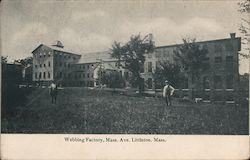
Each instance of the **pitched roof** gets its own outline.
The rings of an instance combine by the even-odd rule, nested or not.
[[[116,59],[112,58],[111,57],[109,53],[111,52],[109,51],[105,51],[101,52],[93,52],[87,53],[83,55],[82,56],[78,62],[79,63],[91,63],[100,62],[101,60],[104,61],[116,61]]]
[[[59,51],[72,54],[76,55],[80,55],[79,56],[81,55],[74,52],[60,47],[48,45],[42,44],[39,45],[39,46],[32,51],[32,53],[36,50],[42,46],[44,46],[56,51]]]

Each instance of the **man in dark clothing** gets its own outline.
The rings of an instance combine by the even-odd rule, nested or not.
[[[53,82],[50,86],[50,92],[52,103],[52,104],[55,103],[56,105],[57,92],[58,92],[57,89],[57,85]]]

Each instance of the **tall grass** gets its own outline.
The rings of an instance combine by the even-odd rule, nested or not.
[[[115,93],[104,91],[91,90],[82,88],[67,88],[59,91],[59,95],[57,100],[57,104],[52,104],[47,89],[36,89],[29,98],[27,104],[19,108],[18,112],[15,116],[6,118],[2,122],[2,132],[15,133],[64,133],[83,134],[87,133],[102,134],[228,134],[232,135],[237,134],[248,134],[248,107],[233,106],[194,104],[186,104],[182,102],[174,101],[173,106],[167,106],[162,98],[144,97],[132,97],[121,95]]]

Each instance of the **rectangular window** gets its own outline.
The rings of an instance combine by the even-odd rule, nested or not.
[[[233,92],[230,93],[229,91],[226,96],[226,101],[234,101],[234,97],[235,97]]]
[[[128,77],[128,72],[126,70],[124,73],[124,77],[127,81]]]
[[[215,51],[217,52],[221,52],[222,50],[222,46],[218,44],[216,44],[215,47]]]
[[[50,62],[49,60],[48,65],[50,68]]]
[[[45,80],[46,76],[46,72],[43,72],[43,77]]]
[[[216,91],[218,92],[215,92],[215,95],[214,100],[217,101],[222,101],[223,100],[223,96],[222,92],[218,91],[220,92]]]
[[[44,64],[44,67],[46,67],[46,64]]]
[[[160,68],[160,66],[161,66],[159,61],[156,61],[156,68]]]
[[[204,62],[204,66],[206,70],[210,69],[210,58],[209,57],[205,57]]]
[[[42,64],[40,64],[40,69],[42,66]]]
[[[221,63],[222,61],[222,57],[215,57],[215,63]]]
[[[152,70],[152,62],[148,62],[148,72],[150,72],[151,74]]]
[[[48,78],[50,78],[50,72],[48,72]]]
[[[35,65],[35,69],[36,68],[39,66]]]
[[[183,80],[182,87],[182,89],[188,89],[188,78],[185,77]]]
[[[152,78],[148,78],[148,89],[152,89]]]
[[[39,79],[41,79],[42,75],[41,71],[40,73],[39,71]]]
[[[226,63],[232,63],[233,61],[233,56],[226,56]]]
[[[226,76],[226,88],[229,89],[233,89],[233,83],[234,79],[233,75],[230,75]]]
[[[233,45],[229,42],[227,43],[226,44],[226,50],[229,51],[233,51]]]
[[[206,89],[210,89],[210,84],[209,77],[207,76],[203,78],[203,88]]]
[[[87,75],[87,78],[89,78],[89,72]]]
[[[141,65],[140,68],[140,73],[144,73],[144,65]]]
[[[221,76],[214,76],[214,88],[217,89],[222,89],[222,80]]]
[[[203,97],[203,100],[208,101],[210,100],[210,96],[209,92],[207,93],[205,93]]]

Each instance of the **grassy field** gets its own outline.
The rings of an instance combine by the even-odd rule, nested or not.
[[[51,104],[50,97],[47,89],[35,89],[29,97],[25,106],[20,106],[12,110],[11,116],[2,116],[2,133],[71,133],[76,134],[93,133],[136,134],[195,134],[228,134],[232,135],[237,134],[248,134],[248,107],[229,105],[230,106],[222,105],[194,104],[174,101],[173,106],[166,106],[163,99],[150,97],[131,97],[112,93],[105,91],[99,92],[92,90],[81,88],[68,88],[60,90],[57,102],[57,104]]]

